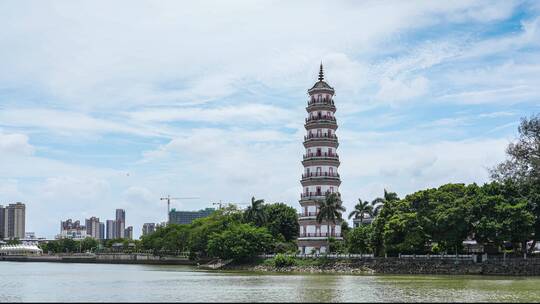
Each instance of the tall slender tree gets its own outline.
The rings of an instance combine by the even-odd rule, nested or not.
[[[323,221],[327,223],[327,249],[329,252],[330,236],[330,223],[337,224],[337,222],[342,220],[341,212],[344,212],[346,209],[342,205],[341,199],[339,197],[336,193],[331,193],[326,196],[325,200],[319,201],[319,212],[317,215],[316,220],[320,225]]]
[[[246,210],[244,215],[247,222],[251,222],[260,227],[264,225],[267,221],[267,216],[266,211],[263,207],[264,201],[263,199],[255,199],[255,197],[252,197],[251,202],[251,206],[249,206]]]
[[[515,142],[509,144],[506,150],[507,156],[506,160],[490,170],[492,179],[498,182],[518,186],[520,195],[528,202],[528,208],[534,215],[535,220],[533,242],[529,249],[531,253],[535,250],[537,241],[540,241],[540,113],[527,118],[522,118],[518,129],[519,137]]]
[[[364,219],[366,215],[373,216],[373,206],[367,201],[363,201],[360,199],[358,199],[359,202],[355,205],[354,210],[349,214],[348,218],[350,219],[354,217],[355,219],[359,219],[361,224],[362,224]]]
[[[388,192],[385,188],[384,190],[384,194],[382,198],[380,197],[377,198],[372,201],[371,204],[373,208],[373,216],[377,216],[382,208],[386,203],[399,200],[399,199],[398,195],[394,192]]]

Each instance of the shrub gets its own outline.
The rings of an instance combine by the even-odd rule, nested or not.
[[[294,257],[283,255],[285,254],[277,254],[274,259],[273,262],[275,267],[279,268],[286,267],[294,266],[296,265],[296,261]]]
[[[441,250],[439,245],[437,244],[433,244],[431,248],[431,253],[436,254],[440,254]]]

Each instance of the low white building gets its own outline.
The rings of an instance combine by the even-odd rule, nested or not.
[[[353,228],[355,228],[359,227],[363,225],[368,225],[372,223],[374,219],[374,218],[368,215],[369,214],[364,214],[364,216],[362,219],[358,218],[354,218],[353,221]]]
[[[42,255],[43,251],[38,247],[34,245],[24,245],[20,244],[22,245],[2,245],[0,248],[0,256],[38,256]]]

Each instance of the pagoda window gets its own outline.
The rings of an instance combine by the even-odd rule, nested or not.
[[[321,167],[317,167],[316,169],[316,173],[317,175],[321,175],[322,171],[322,168]]]
[[[321,156],[322,154],[321,148],[317,148],[316,156],[317,154],[317,156]]]
[[[317,135],[318,137],[322,137],[322,129],[317,129]]]

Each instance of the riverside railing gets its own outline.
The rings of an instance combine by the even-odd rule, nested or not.
[[[451,260],[474,260],[474,255],[464,255],[460,254],[456,255],[445,254],[431,255],[410,255],[400,254],[396,257],[376,257],[372,254],[328,254],[321,253],[317,254],[281,254],[288,257],[301,258],[317,258],[340,259],[411,259],[415,259],[424,260],[428,259]],[[258,256],[261,258],[274,258],[277,254],[264,254]]]
[[[288,257],[301,258],[318,258],[341,259],[370,259],[374,258],[374,254],[326,254],[322,253],[324,254],[281,254]],[[264,255],[259,255],[260,258],[273,258],[277,255],[275,254],[262,254]]]
[[[447,254],[429,255],[431,254],[423,255],[415,255],[417,254],[410,255],[400,254],[399,253],[398,258],[403,259],[444,259],[465,260],[474,260],[474,255],[465,254]]]

